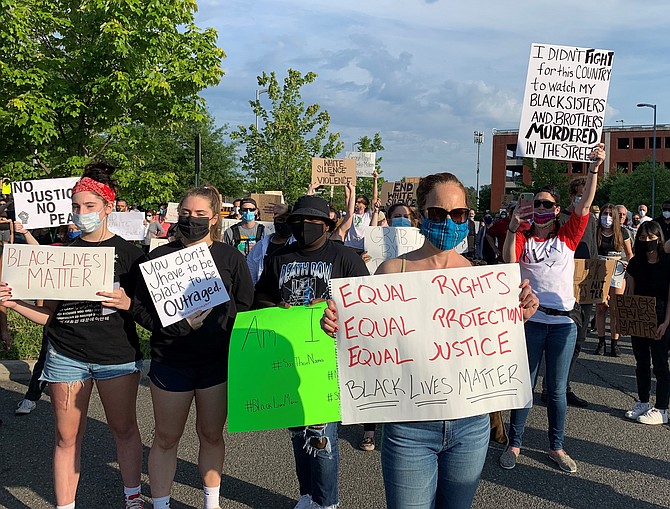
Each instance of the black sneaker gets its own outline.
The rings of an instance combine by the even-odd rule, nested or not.
[[[545,391],[543,391],[540,398],[542,402],[546,404],[547,402],[547,397],[548,399],[547,392]]]
[[[567,404],[575,407],[584,408],[588,407],[588,402],[583,399],[578,397],[574,392],[571,391],[566,393]]]

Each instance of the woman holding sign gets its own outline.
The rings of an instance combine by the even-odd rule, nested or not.
[[[32,321],[45,326],[45,334],[48,347],[41,380],[48,383],[55,420],[55,446],[53,458],[54,480],[57,509],[75,508],[75,497],[81,469],[80,459],[89,402],[95,381],[116,446],[119,466],[123,480],[127,508],[141,508],[140,485],[142,446],[136,416],[136,401],[142,363],[138,337],[130,309],[137,275],[131,269],[143,255],[142,251],[107,230],[107,217],[114,210],[115,186],[111,178],[114,168],[104,163],[95,163],[85,167],[84,175],[72,189],[73,221],[82,234],[67,245],[88,248],[113,247],[115,251],[114,276],[115,283],[113,292],[97,292],[108,300],[102,302],[82,301],[45,301],[43,307],[11,299],[11,288],[0,282],[0,301]],[[112,505],[111,501],[101,501],[101,505]]]
[[[538,296],[540,304],[538,311],[525,325],[526,341],[531,381],[535,385],[541,360],[545,356],[547,387],[547,407],[549,426],[549,458],[557,464],[562,471],[576,473],[576,464],[563,449],[565,419],[567,406],[566,393],[569,369],[576,341],[577,327],[572,318],[576,302],[574,297],[573,280],[575,251],[588,224],[589,210],[596,191],[598,170],[605,157],[604,144],[600,144],[591,152],[588,173],[581,200],[576,204],[567,222],[562,227],[558,219],[560,197],[554,188],[545,187],[535,194],[532,208],[516,206],[512,216],[502,252],[506,262],[519,262],[522,276],[529,279]],[[509,444],[500,458],[500,465],[506,469],[514,468],[520,451],[526,421],[530,408],[511,410]]]
[[[382,467],[388,509],[403,509],[410,507],[424,509],[440,508],[463,509],[471,507],[487,452],[490,434],[490,417],[486,414],[466,418],[438,421],[387,423],[383,425],[382,440]],[[421,231],[426,239],[422,247],[403,256],[386,261],[379,266],[376,274],[388,274],[472,266],[468,260],[456,252],[455,248],[467,237],[469,212],[466,199],[467,193],[461,182],[452,173],[438,173],[422,178],[417,190],[417,207],[422,216]],[[528,283],[524,280],[520,297],[524,318],[528,320],[537,307],[537,300]],[[336,305],[330,301],[322,319],[322,329],[334,337],[338,330]]]
[[[219,491],[225,451],[223,429],[227,415],[227,370],[230,335],[237,312],[249,310],[253,302],[254,290],[249,270],[244,255],[235,247],[221,243],[220,195],[214,187],[206,186],[189,190],[179,204],[177,226],[181,238],[159,247],[149,253],[150,262],[192,246],[207,246],[215,267],[197,271],[212,262],[199,259],[188,264],[191,277],[212,280],[214,285],[223,283],[230,299],[226,302],[188,316],[168,326],[163,326],[156,306],[163,308],[167,299],[186,299],[190,286],[180,293],[178,285],[172,283],[173,277],[186,270],[186,264],[171,267],[165,262],[152,265],[164,267],[164,272],[149,276],[154,278],[149,290],[146,281],[140,281],[134,308],[135,316],[139,324],[151,331],[151,366],[149,374],[155,421],[155,434],[149,457],[149,473],[154,509],[169,508],[171,488],[176,470],[178,444],[183,433],[193,399],[196,405],[196,429],[200,444],[198,464],[203,480],[204,509],[219,508]]]

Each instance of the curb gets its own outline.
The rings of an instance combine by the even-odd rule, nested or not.
[[[35,360],[0,360],[0,382],[16,381],[17,382],[29,382],[31,378],[33,369],[36,362]],[[143,362],[142,377],[142,381],[146,381],[150,363],[149,359]]]

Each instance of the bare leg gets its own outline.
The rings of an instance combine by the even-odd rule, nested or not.
[[[215,487],[220,485],[225,453],[225,444],[223,438],[223,430],[227,415],[227,382],[205,389],[200,389],[195,391],[196,408],[197,412],[196,427],[200,443],[198,463],[204,486]]]

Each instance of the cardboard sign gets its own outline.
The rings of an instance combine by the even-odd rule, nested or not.
[[[175,202],[169,202],[167,208],[165,217],[165,221],[172,223],[176,223],[178,220],[178,208],[179,204]]]
[[[144,240],[146,228],[144,224],[145,216],[144,212],[134,211],[128,212],[113,212],[108,215],[108,229],[112,232],[126,240],[133,241],[140,240]]]
[[[337,344],[342,422],[346,424],[455,419],[505,409],[531,407],[532,397],[522,313],[518,300],[520,277],[519,264],[500,265],[392,274],[331,280],[332,295],[337,305],[338,327]]]
[[[575,265],[573,281],[575,299],[581,304],[594,304],[606,302],[609,292],[610,282],[614,273],[616,262],[612,260],[588,259],[574,259]]]
[[[387,207],[397,203],[403,203],[411,207],[416,207],[416,190],[418,186],[418,182],[383,182],[380,198],[383,206]]]
[[[32,299],[92,301],[101,301],[106,299],[95,294],[100,291],[112,292],[114,282],[114,262],[115,250],[111,247],[80,247],[42,246],[18,244],[6,244],[3,249],[2,258],[2,280],[8,283],[14,299]]]
[[[260,194],[252,193],[251,198],[255,200],[257,204],[258,211],[260,212],[260,220],[267,221],[273,221],[274,209],[275,204],[282,203],[281,196],[272,194]]]
[[[616,314],[618,326],[618,332],[623,335],[635,336],[656,339],[657,324],[656,305],[656,301],[654,297],[650,297],[634,295],[616,295],[616,305],[614,310]]]
[[[295,306],[288,309],[274,308],[238,313],[231,336],[229,363],[228,430],[232,432],[275,429],[339,421],[340,417],[335,346],[334,340],[322,331],[319,324],[326,303],[322,303],[314,307]],[[250,384],[250,374],[254,375]]]
[[[621,261],[620,257],[612,257],[600,255],[599,254],[598,259],[613,262],[614,264],[614,268],[610,282],[610,286],[616,288],[622,288],[625,276],[626,270],[626,265]]]
[[[346,159],[353,159],[356,163],[356,177],[372,177],[375,170],[376,156],[376,152],[345,152]]]
[[[312,158],[312,182],[320,185],[343,186],[350,182],[355,184],[356,180],[356,164],[354,160],[348,159],[334,159]]]
[[[71,192],[73,187],[80,178],[65,178],[19,181],[12,183],[12,192],[14,199],[16,217],[28,229],[61,226],[72,222],[72,209]]]
[[[587,161],[591,151],[601,140],[614,52],[606,50],[532,43],[518,141],[517,154],[522,157],[575,161]]]
[[[383,261],[394,258],[419,248],[423,245],[425,238],[417,228],[409,227],[391,227],[369,226],[364,228],[365,233],[364,248],[371,258],[367,265],[370,274],[374,274],[378,267]]]
[[[201,312],[226,302],[230,299],[207,245],[203,242],[140,264],[140,269],[162,324],[165,327],[174,323],[197,312]]]
[[[162,245],[169,243],[169,240],[166,238],[151,238],[150,241],[150,245],[149,249],[150,253],[152,251],[156,248]]]

